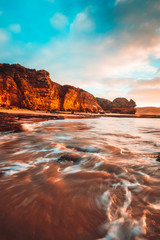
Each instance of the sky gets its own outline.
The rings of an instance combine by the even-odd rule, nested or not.
[[[82,88],[95,96],[112,100],[118,97],[124,97],[135,100],[138,106],[155,106],[160,107],[160,0],[13,0],[0,0],[0,63],[17,63],[29,68],[42,69],[49,71],[52,80],[63,85],[67,84]]]

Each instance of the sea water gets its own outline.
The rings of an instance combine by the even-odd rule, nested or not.
[[[155,240],[160,239],[160,163],[156,160],[160,153],[160,119],[124,118],[98,118],[94,119],[60,120],[29,124],[23,124],[23,131],[19,133],[0,134],[0,240],[92,240],[96,239],[107,240],[142,240],[146,239]]]

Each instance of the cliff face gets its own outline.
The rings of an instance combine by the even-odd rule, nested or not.
[[[66,91],[64,99],[63,107],[65,111],[74,110],[74,111],[89,112],[98,112],[102,110],[100,106],[98,104],[95,97],[89,93],[81,89],[66,85],[64,87]]]
[[[129,101],[125,98],[117,98],[112,102],[112,106],[111,106],[113,114],[114,113],[127,113],[132,114],[136,113],[136,104],[132,99]]]
[[[97,101],[98,103],[102,108],[105,112],[117,113],[130,114],[135,114],[136,112],[136,104],[132,99],[129,101],[125,98],[117,98],[113,100],[113,102],[110,101],[106,99],[101,98],[97,98]]]
[[[0,64],[0,107],[8,107],[15,106],[21,108],[26,108],[34,110],[46,110],[50,111],[63,110],[68,110],[97,112],[101,110],[101,108],[98,104],[94,96],[87,92],[78,88],[75,88],[71,86],[62,86],[56,83],[51,81],[50,77],[48,72],[44,70],[37,71],[34,69],[29,69],[17,64],[10,65],[8,64]]]
[[[43,70],[39,71],[32,69],[28,69],[16,64],[12,65],[4,64],[0,64],[0,89],[1,97],[0,102],[1,106],[9,107],[10,106],[14,106],[22,108],[26,108],[36,110],[36,109],[43,110],[47,109],[48,110],[57,109],[55,110],[60,110],[60,104],[59,93],[60,85],[52,82],[49,77],[49,73]]]
[[[97,100],[97,102],[105,112],[110,112],[111,110],[111,101],[107,99],[100,98],[96,98]]]
[[[129,102],[126,98],[117,98],[112,102],[106,99],[100,98],[96,98],[91,94],[81,89],[72,86],[66,85],[62,86],[52,81],[51,80],[48,72],[44,70],[37,71],[34,69],[29,69],[17,64],[10,65],[8,64],[0,64],[0,107],[11,107],[13,106],[21,108],[27,108],[33,110],[61,111],[59,110],[68,111],[93,112],[103,112],[103,109],[105,112],[120,113],[136,113],[136,105],[132,98]]]

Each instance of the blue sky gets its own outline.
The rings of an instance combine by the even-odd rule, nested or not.
[[[112,100],[117,97],[121,97],[132,98],[136,101],[138,106],[160,106],[160,0],[22,0],[0,0],[0,63],[18,63],[26,67],[40,69],[45,69],[49,71],[52,80],[61,84],[70,84],[84,89],[99,97],[103,97]]]

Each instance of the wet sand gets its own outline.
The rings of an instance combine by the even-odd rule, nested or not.
[[[53,113],[37,111],[33,111],[25,109],[0,109],[0,132],[17,132],[22,131],[22,124],[25,123],[32,123],[36,122],[52,120],[69,119],[76,119],[106,117],[129,118],[160,118],[160,114],[139,114],[141,113],[133,114],[127,114],[107,113],[102,114],[98,113],[92,113],[76,112],[73,114],[69,112],[59,112]]]
[[[1,109],[0,112],[0,132],[17,132],[22,131],[22,124],[27,123],[32,123],[44,121],[55,120],[71,119],[88,118],[93,118],[98,117],[101,115],[95,114],[78,113],[74,114],[62,112],[56,113],[51,113],[36,111],[27,110],[23,109],[24,110]]]

